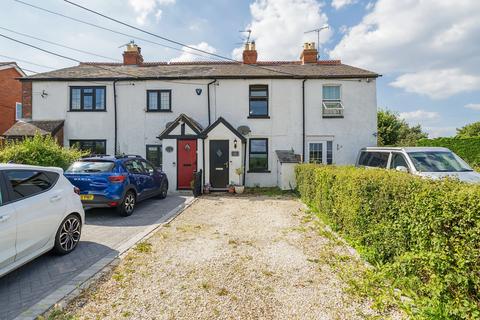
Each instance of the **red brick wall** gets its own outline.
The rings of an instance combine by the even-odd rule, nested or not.
[[[0,70],[0,134],[2,134],[15,123],[15,104],[22,101],[22,94],[21,85],[20,81],[15,79],[22,76],[13,67],[8,69]]]
[[[24,81],[23,80],[21,89],[22,99],[22,106],[23,118],[30,119],[32,118],[32,82],[30,81]]]

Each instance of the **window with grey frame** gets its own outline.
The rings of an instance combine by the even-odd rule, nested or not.
[[[315,142],[309,143],[309,163],[328,164],[333,164],[333,141],[327,141],[323,142]],[[324,150],[324,145],[325,147],[326,150]]]
[[[71,86],[70,89],[70,111],[80,111],[89,112],[102,111],[106,111],[106,86]]]
[[[344,109],[343,105],[341,101],[341,85],[324,85],[322,88],[322,114],[324,118],[342,118]]]
[[[147,112],[171,112],[172,103],[171,90],[147,90]]]
[[[268,172],[268,139],[264,138],[250,138],[249,141],[249,172]]]
[[[86,151],[90,151],[90,154],[96,154],[101,155],[106,154],[106,140],[70,140],[70,147],[75,147],[81,150]]]
[[[162,168],[162,145],[146,145],[146,159],[151,163],[157,168]]]
[[[268,89],[268,85],[249,85],[249,118],[269,118],[269,112]]]

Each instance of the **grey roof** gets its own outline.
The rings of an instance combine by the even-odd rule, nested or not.
[[[165,129],[160,134],[157,138],[159,139],[163,139],[167,137],[174,128],[182,121],[186,123],[195,131],[197,135],[200,135],[203,129],[203,128],[200,123],[199,123],[192,118],[182,113],[175,119],[175,120],[168,123],[167,124]]]
[[[46,135],[49,134],[55,134],[64,124],[64,120],[46,120],[42,121],[27,121],[29,122],[22,121],[18,121],[3,134],[3,136],[8,137],[16,137],[33,136],[36,134]]]
[[[343,64],[337,60],[321,61],[315,64],[302,64],[298,61],[282,62],[259,62],[255,65],[250,65],[232,62],[199,62],[145,63],[141,65],[124,65],[120,63],[82,63],[76,66],[33,75],[24,78],[21,80],[78,80],[127,79],[131,80],[136,79],[152,80],[157,79],[184,79],[261,78],[369,78],[379,77],[377,73]]]
[[[281,163],[300,163],[301,161],[301,157],[299,154],[295,154],[293,150],[275,150],[276,155],[280,162]]]

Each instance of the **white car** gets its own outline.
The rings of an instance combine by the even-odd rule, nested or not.
[[[357,166],[384,168],[393,169],[433,179],[438,179],[446,177],[452,177],[464,182],[475,183],[480,183],[480,173],[474,171],[468,164],[449,149],[440,147],[370,147],[361,149],[357,161]]]
[[[59,254],[66,254],[74,250],[80,239],[82,226],[84,222],[84,211],[78,194],[79,190],[72,185],[63,175],[63,170],[59,168],[31,166],[12,164],[0,164],[0,277],[52,249]]]

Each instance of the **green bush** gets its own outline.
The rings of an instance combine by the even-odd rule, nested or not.
[[[474,166],[480,167],[480,137],[463,138],[454,137],[450,138],[424,139],[419,140],[417,143],[418,146],[445,147],[450,149],[471,165]]]
[[[413,299],[414,309],[400,303],[413,317],[423,319],[480,319],[480,185],[471,185],[452,180],[429,180],[396,171],[324,166],[306,164],[295,167],[298,190],[303,200],[356,248],[375,267],[375,272],[385,277],[391,288],[398,288],[403,295]]]
[[[14,163],[44,166],[53,166],[65,169],[73,162],[85,154],[86,153],[74,148],[70,149],[64,148],[58,145],[54,139],[50,136],[46,136],[36,135],[35,137],[26,139],[22,141],[7,142],[0,151],[0,161],[5,163],[10,161]]]

